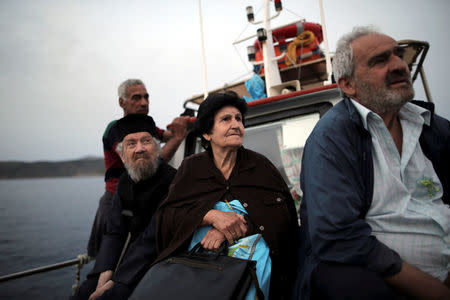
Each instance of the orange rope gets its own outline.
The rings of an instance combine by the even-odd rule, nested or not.
[[[285,63],[289,66],[297,63],[297,47],[300,46],[306,46],[314,42],[315,38],[314,32],[310,31],[304,31],[295,38],[288,46]]]

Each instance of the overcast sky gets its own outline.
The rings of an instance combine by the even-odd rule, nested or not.
[[[140,78],[145,82],[150,93],[150,112],[159,127],[164,128],[177,115],[181,113],[184,100],[203,91],[198,9],[198,0],[153,1],[129,0],[124,1],[104,0],[39,0],[1,0],[0,5],[0,30],[1,34],[0,53],[0,97],[2,105],[0,118],[1,160],[23,160],[27,161],[75,159],[86,156],[102,156],[101,137],[108,121],[122,117],[122,111],[118,105],[117,86],[126,78]],[[449,51],[450,1],[444,0],[338,0],[323,0],[331,51],[335,50],[336,39],[355,25],[373,24],[396,39],[427,40],[431,47],[424,66],[437,112],[449,120],[450,110],[448,90]],[[257,26],[247,26],[245,7],[252,4],[256,12],[262,5],[262,1],[230,0],[203,0],[202,6],[207,60],[208,89],[217,88],[245,74],[250,68],[249,64],[244,64],[241,59],[246,60],[245,47],[252,42],[244,43],[236,52],[231,43],[238,38],[253,34]],[[318,1],[284,0],[282,16],[273,22],[273,27],[304,17],[309,21],[321,23]],[[425,99],[418,79],[415,85],[417,99]],[[255,18],[262,18],[262,10]]]

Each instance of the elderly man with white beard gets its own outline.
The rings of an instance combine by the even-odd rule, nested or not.
[[[105,231],[107,211],[109,210],[112,204],[112,199],[117,187],[118,182],[122,173],[127,172],[119,155],[115,150],[118,142],[116,133],[113,126],[118,120],[113,120],[108,125],[104,132],[102,139],[105,167],[105,190],[99,201],[99,203],[90,235],[87,248],[87,252],[90,257],[96,257],[101,245],[102,238]],[[149,111],[150,97],[145,85],[140,79],[127,79],[118,86],[118,102],[123,111],[124,117],[130,114],[142,114],[147,115]],[[161,150],[160,157],[167,162],[171,160],[186,135],[187,131],[188,116],[181,116],[175,118],[165,131],[156,126],[156,133],[152,136],[165,144]]]
[[[116,192],[113,197],[113,202],[107,218],[105,234],[93,269],[88,275],[76,295],[71,299],[127,299],[133,290],[155,258],[156,252],[155,238],[156,224],[153,217],[159,205],[166,196],[170,185],[177,171],[159,158],[161,150],[158,140],[155,139],[156,133],[155,123],[151,117],[143,114],[130,114],[116,122],[114,130],[117,134],[118,143],[116,150],[123,162],[127,172],[121,175]]]
[[[450,299],[450,209],[448,205],[450,201],[450,121],[435,115],[433,103],[412,101],[414,94],[409,69],[403,58],[404,50],[392,38],[369,27],[358,27],[338,41],[333,63],[334,74],[340,88],[345,95],[344,99],[323,116],[314,129],[304,148],[300,180],[304,195],[301,205],[301,238],[299,256],[300,263],[296,290],[298,299]]]

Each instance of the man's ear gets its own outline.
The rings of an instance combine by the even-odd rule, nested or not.
[[[356,86],[355,82],[353,78],[349,78],[345,77],[346,78],[341,78],[338,80],[338,84],[341,90],[348,96],[353,98],[356,94]]]
[[[123,109],[124,105],[125,100],[121,98],[119,98],[119,103],[120,107],[122,107]]]

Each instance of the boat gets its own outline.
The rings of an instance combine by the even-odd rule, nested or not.
[[[317,122],[330,108],[342,99],[341,92],[332,77],[331,63],[332,59],[327,49],[321,43],[326,40],[324,26],[318,23],[301,20],[271,30],[270,21],[275,17],[269,15],[270,0],[265,0],[265,16],[261,22],[254,22],[253,9],[246,7],[249,23],[258,24],[262,23],[266,26],[256,29],[255,40],[248,47],[249,62],[254,65],[254,73],[265,85],[265,96],[259,99],[252,99],[248,103],[249,108],[246,117],[246,135],[244,141],[244,146],[263,154],[277,167],[288,185],[298,208],[302,197],[299,179],[303,149],[307,138]],[[404,57],[411,71],[413,82],[420,75],[428,101],[431,101],[431,96],[423,69],[423,64],[430,45],[426,42],[411,40],[397,41],[406,50]],[[175,155],[172,164],[177,168],[184,157],[202,151],[199,140],[193,132],[189,132],[183,144]],[[231,91],[246,99],[252,98],[246,86],[250,79],[246,79],[211,90],[207,93],[227,92]],[[189,98],[184,102],[183,107],[195,114],[198,107],[206,96],[206,92]],[[293,48],[297,59],[294,63],[286,64],[288,48]],[[298,40],[312,39],[310,45],[303,50]],[[282,11],[281,1],[274,1],[276,16]],[[248,37],[235,42],[249,41]]]
[[[252,99],[248,103],[249,108],[246,117],[246,136],[244,142],[245,147],[252,149],[266,156],[279,170],[289,187],[298,207],[302,197],[299,181],[302,153],[307,138],[317,122],[330,108],[341,100],[341,93],[336,83],[332,80],[331,62],[332,58],[321,44],[327,39],[322,25],[302,20],[273,29],[270,27],[269,0],[265,0],[265,13],[264,20],[260,22],[265,24],[264,28],[259,28],[254,36],[236,42],[246,41],[255,38],[249,45],[249,60],[254,66],[255,75],[264,82],[266,96],[258,99]],[[426,42],[411,40],[397,41],[406,50],[404,57],[411,71],[413,81],[421,77],[428,101],[432,101],[423,67],[424,61],[430,45]],[[70,266],[76,265],[74,292],[76,291],[80,282],[80,269],[92,260],[85,253],[75,259],[18,273],[0,276],[0,283],[11,280]],[[252,97],[245,85],[249,78],[202,93],[186,99],[183,105],[186,114],[194,115],[190,121],[194,121],[197,108],[209,93],[233,91],[241,97]],[[191,129],[170,163],[177,168],[186,156],[203,151],[199,140]],[[286,63],[288,47],[295,48],[296,59],[291,63]],[[278,15],[282,10],[281,0],[275,0],[275,9]],[[247,8],[248,21],[255,24],[253,12]],[[312,39],[310,44],[302,49],[301,40]]]

